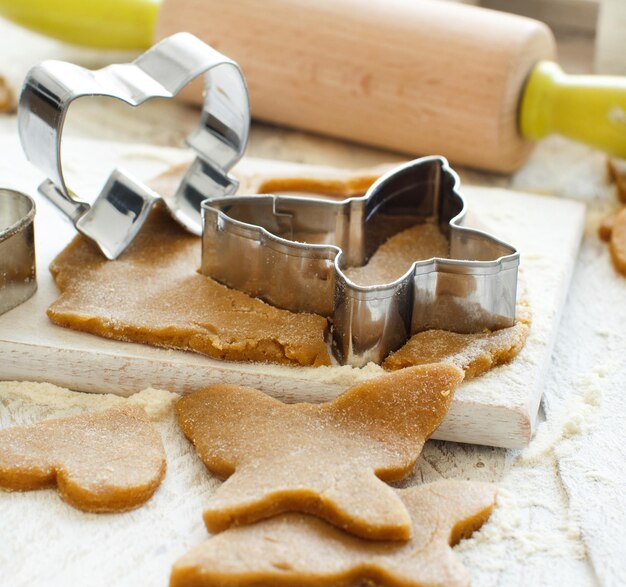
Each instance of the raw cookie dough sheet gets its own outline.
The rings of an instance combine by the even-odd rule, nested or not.
[[[0,378],[45,381],[84,391],[107,391],[129,395],[151,385],[183,393],[212,382],[226,382],[257,387],[272,395],[288,401],[320,401],[332,398],[351,385],[381,373],[381,367],[374,365],[359,370],[348,367],[295,368],[284,366],[219,361],[187,352],[165,350],[142,345],[112,341],[54,326],[46,316],[46,309],[59,295],[47,268],[51,260],[76,233],[48,203],[39,197],[36,223],[39,291],[30,301],[0,317]],[[531,435],[543,387],[544,374],[581,236],[584,206],[579,203],[494,189],[465,187],[464,191],[469,201],[470,215],[494,227],[497,235],[517,245],[522,252],[522,267],[533,317],[531,332],[525,347],[515,361],[462,385],[457,392],[451,410],[436,434],[435,438],[508,447],[525,446]],[[77,140],[66,149],[79,170],[74,183],[78,192],[95,189],[94,178],[102,178],[102,172],[120,164],[141,177],[150,178],[189,156],[180,150]],[[250,186],[265,172],[271,176],[325,174],[337,176],[338,170],[248,159],[242,161],[236,173]],[[25,161],[7,163],[0,160],[0,172],[12,179],[11,186],[33,193],[39,180]],[[0,138],[0,147],[12,145],[14,137]]]

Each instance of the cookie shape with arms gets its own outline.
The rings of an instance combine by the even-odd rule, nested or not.
[[[440,481],[435,483],[396,491],[411,516],[414,531],[411,540],[407,543],[366,541],[343,532],[313,517],[300,514],[285,514],[250,526],[233,528],[206,541],[176,562],[171,573],[170,587],[247,586],[342,586],[372,583],[389,587],[458,586],[470,585],[470,575],[450,548],[463,538],[468,537],[486,521],[494,507],[496,491],[494,484],[458,481]]]
[[[324,404],[285,404],[255,389],[225,384],[212,385],[182,398],[177,404],[178,422],[184,433],[194,444],[199,455],[210,471],[226,480],[211,498],[204,513],[204,521],[210,531],[220,531],[234,524],[244,524],[289,511],[310,513],[361,537],[379,540],[407,540],[411,533],[410,517],[394,490],[383,482],[401,479],[410,472],[426,440],[442,421],[452,401],[453,390],[463,379],[463,371],[452,365],[434,364],[405,369],[359,384],[332,401]]]
[[[60,496],[73,507],[90,512],[110,512],[131,510],[141,505],[153,495],[165,475],[166,463],[164,449],[159,435],[142,408],[130,406],[38,422],[34,424],[0,430],[0,488],[21,491],[44,488],[56,485]]]

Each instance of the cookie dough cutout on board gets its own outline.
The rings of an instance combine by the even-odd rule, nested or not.
[[[435,364],[407,369],[373,379],[353,387],[331,402],[320,404],[285,404],[255,389],[225,384],[213,385],[179,399],[176,408],[179,425],[211,472],[226,480],[211,498],[204,512],[204,521],[210,532],[222,531],[232,525],[246,524],[284,512],[297,511],[315,515],[355,535],[375,540],[407,540],[411,534],[410,517],[398,496],[384,481],[400,480],[410,472],[426,440],[436,429],[449,409],[455,388],[463,379],[462,371],[451,365]]]
[[[191,351],[225,360],[254,361],[296,365],[330,365],[330,357],[325,338],[327,323],[325,318],[311,314],[298,314],[278,309],[238,291],[230,289],[198,273],[201,252],[200,239],[184,230],[162,209],[156,209],[126,252],[115,261],[109,261],[85,238],[78,236],[56,257],[50,268],[62,295],[48,308],[48,315],[52,322],[58,325],[112,339]]]
[[[248,526],[230,529],[209,539],[176,562],[170,578],[170,587],[184,587],[286,585],[325,587],[374,583],[388,587],[422,587],[426,585],[456,587],[470,585],[471,576],[451,548],[463,538],[467,538],[484,524],[494,507],[496,492],[494,484],[447,480],[396,491],[411,516],[413,535],[407,543],[367,541],[345,533],[313,517],[300,514],[286,514]]]
[[[163,480],[166,469],[165,453],[160,437],[143,409],[135,405],[95,412],[88,412],[69,417],[45,420],[29,425],[18,426],[0,430],[0,488],[12,491],[25,491],[56,486],[61,497],[72,506],[88,512],[121,512],[137,508],[150,499]]]

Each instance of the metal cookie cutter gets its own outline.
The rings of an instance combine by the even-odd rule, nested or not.
[[[17,191],[6,189],[0,189],[0,315],[30,298],[37,289],[35,259],[34,227],[35,203],[29,196]]]
[[[115,169],[92,204],[78,199],[65,183],[61,162],[61,137],[67,111],[72,101],[85,96],[106,96],[116,98],[134,106],[156,97],[173,98],[196,77],[205,74],[205,97],[200,123],[185,141],[197,155],[172,198],[167,198],[166,203],[174,217],[191,232],[200,235],[202,230],[200,204],[207,195],[225,195],[235,192],[239,184],[227,172],[241,158],[247,143],[250,120],[248,95],[244,77],[237,64],[188,33],[178,33],[160,42],[130,64],[116,64],[94,71],[61,61],[46,61],[32,68],[27,76],[21,93],[18,117],[20,138],[26,157],[49,177],[38,189],[71,219],[77,230],[94,241],[108,259],[115,259],[125,250],[141,228],[159,195],[123,170]]]
[[[514,324],[519,254],[515,248],[483,232],[461,226],[466,212],[465,202],[458,190],[459,180],[443,157],[426,157],[411,162],[389,172],[372,185],[365,195],[337,202],[326,199],[270,195],[211,198],[203,203],[203,231],[202,273],[230,286],[289,310],[312,312],[332,318],[334,351],[341,363],[360,367],[370,361],[380,362],[416,332],[432,328],[469,332],[505,327]],[[361,287],[351,281],[342,271],[348,267],[364,265],[377,248],[395,233],[423,222],[434,222],[449,239],[449,257],[415,261],[403,276],[391,283]]]

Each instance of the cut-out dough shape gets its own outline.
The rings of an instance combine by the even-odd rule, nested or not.
[[[200,457],[212,473],[227,479],[212,497],[204,513],[205,524],[210,531],[221,531],[233,524],[244,524],[288,511],[300,511],[318,516],[356,535],[376,540],[406,540],[412,531],[408,514],[394,490],[383,482],[401,479],[411,470],[426,440],[442,421],[451,403],[454,389],[463,379],[462,371],[451,365],[435,364],[406,369],[365,382],[350,389],[333,401],[325,404],[285,404],[255,389],[225,384],[213,385],[182,398],[177,403],[178,422],[186,436],[193,442]]]
[[[466,586],[470,584],[470,575],[450,547],[468,537],[486,521],[494,507],[496,488],[492,484],[458,481],[441,481],[396,491],[411,515],[414,535],[408,543],[366,541],[343,532],[314,517],[300,514],[286,514],[245,527],[232,528],[209,539],[176,562],[171,573],[170,587],[249,586],[267,586],[332,587],[375,583],[389,587],[447,587]]]
[[[135,405],[55,419],[41,421],[31,425],[19,426],[0,430],[0,488],[21,491],[57,486],[59,494],[67,503],[81,510],[92,512],[113,512],[130,510],[142,505],[153,495],[165,475],[166,463],[164,449],[159,435],[150,422],[144,410]]]

